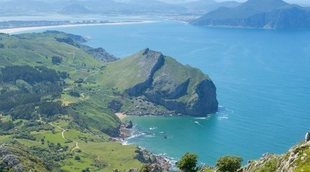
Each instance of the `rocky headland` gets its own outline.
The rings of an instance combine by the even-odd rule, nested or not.
[[[180,63],[170,57],[166,56],[159,52],[148,49],[145,49],[133,55],[123,59],[110,63],[103,72],[102,79],[104,81],[106,86],[112,87],[120,93],[128,95],[130,101],[129,104],[131,105],[121,109],[129,115],[174,115],[179,114],[195,116],[206,116],[207,114],[214,113],[218,110],[218,102],[216,96],[216,87],[209,77],[198,69]]]

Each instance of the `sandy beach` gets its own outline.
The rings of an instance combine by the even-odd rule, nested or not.
[[[106,26],[113,25],[123,25],[140,24],[150,23],[154,23],[157,21],[135,21],[131,22],[115,22],[105,23],[87,24],[73,24],[63,25],[45,26],[25,27],[14,28],[4,29],[0,29],[0,33],[13,34],[24,32],[34,31],[39,30],[44,30],[61,28],[65,28],[80,27],[91,26],[95,26],[108,25]]]
[[[116,116],[122,121],[128,116],[124,113],[115,113]]]

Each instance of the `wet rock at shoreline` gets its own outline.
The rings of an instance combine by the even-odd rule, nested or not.
[[[309,142],[310,140],[310,132],[307,132],[305,136],[305,142]]]
[[[143,149],[139,147],[136,151],[136,154],[135,159],[136,159],[143,163],[147,164],[148,169],[152,172],[158,172],[169,171],[169,170],[171,166],[168,160],[164,157],[155,155],[145,149]]]
[[[133,123],[134,122],[130,121],[125,124],[125,128],[130,129],[134,128],[133,127]]]

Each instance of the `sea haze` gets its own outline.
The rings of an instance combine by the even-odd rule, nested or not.
[[[277,31],[205,28],[192,26],[183,23],[163,22],[161,23],[115,26],[95,26],[75,28],[65,28],[60,30],[85,36],[90,39],[89,44],[93,46],[103,47],[112,53],[120,57],[128,55],[147,47],[160,51],[175,58],[181,62],[199,68],[213,79],[218,89],[218,99],[221,105],[219,113],[214,114],[207,118],[173,117],[133,117],[136,127],[145,134],[129,140],[129,142],[145,147],[156,153],[165,153],[172,158],[179,158],[183,153],[188,151],[197,153],[201,161],[212,165],[220,156],[230,154],[242,156],[245,162],[250,159],[258,158],[265,152],[284,153],[289,148],[302,140],[305,132],[309,130],[310,115],[310,32],[304,31]]]

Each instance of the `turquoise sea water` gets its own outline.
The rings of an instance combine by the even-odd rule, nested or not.
[[[183,153],[188,151],[198,153],[200,161],[213,165],[218,157],[229,154],[242,156],[244,160],[255,159],[267,152],[284,153],[288,148],[302,140],[306,131],[310,130],[310,31],[277,31],[229,29],[201,28],[181,23],[169,22],[160,22],[160,23],[114,26],[97,26],[57,29],[64,31],[82,35],[90,38],[89,44],[98,47],[103,47],[110,52],[120,57],[128,55],[147,47],[160,51],[175,58],[181,62],[199,68],[213,79],[218,89],[218,99],[221,105],[219,113],[214,114],[207,118],[175,117],[136,117],[130,118],[136,123],[136,128],[145,133],[138,137],[132,138],[129,142],[145,147],[156,153],[164,153],[173,158],[179,158]]]

